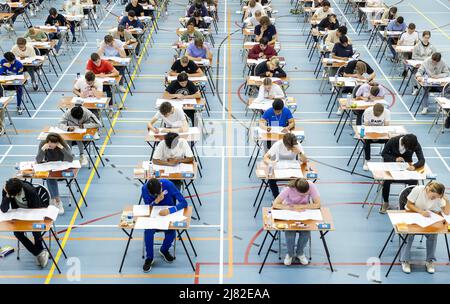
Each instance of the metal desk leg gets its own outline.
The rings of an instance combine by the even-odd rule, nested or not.
[[[325,235],[329,232],[328,231],[322,232],[324,231],[319,231],[320,233],[320,238],[322,241],[325,251],[327,258],[331,271],[331,272],[335,272],[334,271],[330,258],[330,255],[329,250],[325,239]]]
[[[129,246],[130,242],[133,237],[132,237],[134,229],[133,227],[130,232],[129,234],[126,230],[122,228],[122,230],[128,237],[127,243],[126,246],[122,259],[121,264],[119,269],[119,273],[121,273],[125,259]]]
[[[392,229],[389,235],[389,236],[386,241],[383,247],[382,248],[381,252],[379,253],[378,258],[381,258],[382,254],[383,254],[385,249],[391,238],[394,233],[394,231],[396,230]]]
[[[272,240],[271,241],[268,249],[266,253],[265,257],[259,270],[259,274],[260,274],[264,266],[271,249],[274,242],[279,232],[280,231],[275,231],[275,234],[271,235],[272,236]]]
[[[403,247],[407,242],[408,234],[404,235],[406,236],[404,238],[400,233],[399,236],[402,240],[402,242],[391,264],[385,276],[387,278],[393,266]]]

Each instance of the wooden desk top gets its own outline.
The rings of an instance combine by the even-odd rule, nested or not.
[[[335,228],[332,216],[329,208],[323,207],[320,208],[322,216],[322,221],[311,220],[299,221],[275,220],[273,220],[273,223],[270,223],[267,217],[268,211],[273,209],[270,207],[264,207],[262,216],[263,220],[264,230],[277,231],[334,231]],[[317,226],[318,223],[326,223],[330,224],[330,229],[319,229]],[[298,222],[301,222],[309,226],[309,227],[301,228],[294,224]],[[282,224],[287,224],[288,228],[284,229],[272,225],[275,224],[275,225]]]
[[[448,225],[450,224],[445,221],[441,221],[427,227],[422,227],[416,224],[410,224],[405,226],[407,226],[407,230],[403,230],[399,231],[397,227],[397,225],[393,225],[393,227],[395,231],[395,233],[400,234],[449,234]],[[389,210],[386,212],[391,213],[403,213],[410,212],[412,211],[400,210]]]
[[[2,21],[6,19],[7,22],[14,14],[12,13],[0,13],[0,18]]]
[[[248,86],[260,86],[264,83],[263,82],[264,77],[259,77],[259,79],[258,80],[254,79],[249,76],[246,81]],[[281,85],[283,85],[287,83],[289,83],[289,77],[282,77],[284,78],[280,78],[281,83],[282,81]],[[278,80],[273,83],[276,83],[280,85]]]
[[[174,227],[172,221],[169,226],[169,230],[182,230],[189,229],[191,221],[192,213],[192,208],[193,207],[189,206],[188,207],[184,209],[184,213],[183,214],[186,218],[188,218],[183,221],[187,223],[186,227]],[[121,221],[120,221],[118,226],[119,228],[128,229],[133,229],[135,224],[131,225],[127,225]],[[127,206],[126,205],[123,211],[126,212],[132,212],[133,208],[132,204]],[[134,221],[134,224],[137,218],[137,217],[134,217],[133,223]],[[151,214],[152,207],[151,205],[150,208],[150,212]]]
[[[64,133],[60,134],[63,139],[67,141],[94,141],[97,134],[98,130],[97,128],[86,129],[86,133],[82,134],[78,133]],[[45,140],[46,134],[43,139],[40,135],[45,134],[49,132],[50,127],[45,127],[42,132],[37,138],[39,140]],[[88,134],[92,136],[92,139],[88,139],[84,138],[83,137]]]
[[[182,105],[182,109],[187,111],[192,110],[199,110],[203,111],[206,101],[202,98],[196,98],[196,100],[197,106],[201,106],[200,108],[196,108],[196,106],[195,105],[185,104]],[[170,102],[172,105],[179,104],[179,99],[170,99]],[[161,97],[161,98],[165,99],[162,97]]]
[[[274,172],[272,175],[268,176],[267,177],[268,165],[263,162],[265,161],[260,161],[257,165],[255,170],[256,176],[259,179],[272,180],[281,180],[288,181],[297,179],[299,177],[283,178],[277,178]],[[306,163],[300,163],[300,161],[297,161],[301,164],[300,167],[301,170],[304,178],[307,178],[307,173],[317,173],[317,171],[314,167],[314,163],[310,161]]]
[[[395,133],[372,133],[374,132],[368,133],[366,131],[364,138],[366,140],[387,140],[393,137],[400,135],[400,134]],[[360,135],[358,131],[358,126],[354,125],[352,127],[355,134],[355,138],[357,139],[361,139]],[[408,132],[404,126],[400,126],[403,130],[401,134],[405,134],[409,133]]]
[[[0,222],[0,231],[3,232],[38,232],[49,231],[53,224],[53,220],[46,218],[45,220],[41,221],[28,221],[16,220],[6,221]],[[45,224],[45,229],[33,229],[33,224]]]
[[[364,104],[362,101],[364,100],[360,100],[352,99],[352,102],[360,102],[362,103],[358,104],[354,107],[348,107],[347,104],[347,99],[345,98],[339,98],[339,108],[343,110],[362,111],[366,110],[366,109],[371,107],[375,105],[378,101],[377,100],[373,101],[364,101]]]
[[[24,179],[49,179],[53,180],[64,179],[73,179],[77,178],[78,173],[80,169],[78,168],[71,168],[71,169],[60,171],[49,171],[47,176],[43,175],[42,176],[42,172],[39,173],[31,171],[18,171],[16,175],[17,178]],[[73,172],[73,176],[71,177],[65,177],[63,176],[63,172]]]
[[[342,66],[346,66],[348,62],[342,61],[336,61],[336,59],[332,59],[332,63],[330,64],[327,57],[322,59],[322,64],[327,68],[338,68]]]
[[[256,138],[260,141],[267,141],[274,142],[280,140],[282,140],[285,134],[288,134],[286,133],[282,134],[278,133],[261,133],[263,134],[258,134],[258,138]],[[294,130],[290,130],[293,131],[303,131],[304,129],[299,127],[295,127]]]
[[[7,96],[9,97],[5,97],[5,101],[2,103],[0,103],[0,108],[3,109],[7,108],[7,107],[11,101],[13,97],[14,96]]]
[[[186,141],[191,142],[196,142],[200,140],[201,136],[201,130],[199,130],[199,133],[193,134],[179,134],[179,137],[182,138],[186,139]],[[165,135],[156,134],[152,133],[147,133],[147,135],[145,137],[145,141],[148,142],[160,142],[164,140],[164,137]],[[163,128],[166,129],[171,129],[169,128]]]
[[[193,164],[193,173],[194,173],[192,177],[187,177],[183,176],[183,173],[175,173],[165,174],[163,169],[160,172],[160,176],[156,178],[158,179],[178,180],[182,181],[183,180],[194,180],[197,178],[198,166],[196,162],[195,161],[191,164]],[[148,180],[151,178],[155,178],[154,171],[152,175],[150,175],[148,171],[143,168],[143,162],[142,162],[138,164],[138,165],[135,169],[133,177],[135,178],[133,179],[143,179]]]
[[[92,102],[83,102],[82,106],[88,109],[93,110],[91,109],[97,110],[101,110],[109,108],[109,105],[110,99],[108,96],[107,101],[107,102],[103,104],[103,102],[101,107],[97,107],[98,103]],[[75,96],[73,97],[62,97],[58,105],[59,108],[64,109],[70,109],[74,107],[75,105],[76,104],[72,102],[72,100]]]
[[[22,79],[8,80],[4,80],[0,79],[0,84],[5,85],[10,85],[14,86],[17,85],[21,86],[25,85],[29,78],[28,74],[24,73],[24,78]]]

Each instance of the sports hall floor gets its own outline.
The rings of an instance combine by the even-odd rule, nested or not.
[[[309,266],[284,266],[276,253],[271,254],[261,275],[257,273],[263,257],[256,255],[263,238],[261,217],[253,218],[254,209],[252,205],[260,183],[254,175],[249,179],[247,164],[253,145],[245,140],[243,124],[248,124],[250,117],[245,115],[241,53],[243,35],[238,28],[242,17],[235,12],[241,8],[238,0],[219,0],[219,33],[215,35],[214,72],[216,76],[216,57],[219,44],[223,40],[218,74],[219,92],[223,103],[209,92],[208,96],[212,110],[210,117],[204,116],[209,135],[197,145],[204,165],[203,177],[196,182],[203,204],[199,209],[202,220],[193,222],[190,232],[198,254],[194,274],[180,245],[177,251],[177,260],[172,264],[166,264],[158,256],[150,273],[142,273],[142,233],[135,234],[121,275],[118,270],[126,240],[125,235],[117,226],[123,205],[137,203],[140,189],[132,179],[133,169],[138,162],[148,159],[151,150],[144,141],[146,122],[155,114],[155,99],[163,93],[163,74],[169,70],[175,53],[170,45],[176,40],[175,30],[179,25],[178,18],[184,15],[187,0],[171,0],[167,14],[160,17],[160,30],[152,35],[155,42],[149,50],[149,56],[140,61],[141,72],[134,74],[135,88],[133,95],[125,94],[125,109],[114,120],[116,132],[110,144],[103,136],[98,143],[106,161],[106,167],[99,166],[100,178],[87,168],[82,170],[79,180],[90,207],[81,207],[85,218],[81,219],[73,204],[57,221],[57,231],[70,258],[67,262],[59,251],[57,258],[64,274],[60,275],[50,265],[42,271],[35,265],[34,258],[23,250],[20,262],[13,256],[0,260],[0,283],[74,283],[66,279],[66,274],[74,264],[79,263],[81,278],[77,283],[314,283],[450,283],[450,267],[443,238],[439,237],[437,253],[437,272],[433,275],[426,273],[424,266],[415,266],[411,274],[405,275],[397,263],[387,280],[384,275],[395,253],[397,240],[390,244],[382,260],[380,282],[367,281],[368,259],[377,255],[391,229],[387,216],[378,214],[376,207],[370,218],[366,219],[367,208],[360,208],[372,179],[342,171],[355,144],[350,129],[346,128],[338,145],[333,134],[338,118],[334,113],[328,120],[325,109],[330,93],[318,94],[319,82],[313,75],[316,59],[308,61],[304,33],[296,15],[290,15],[290,0],[273,0],[273,7],[280,11],[276,16],[276,26],[282,46],[281,55],[286,58],[286,70],[290,80],[288,95],[296,97],[298,108],[295,115],[298,126],[304,127],[306,138],[303,146],[308,156],[324,164],[315,164],[319,174],[318,186],[324,206],[330,207],[337,229],[326,236],[335,272],[329,271],[322,245],[317,234],[312,237],[312,260]],[[16,162],[34,159],[38,144],[36,138],[42,127],[56,124],[62,113],[56,105],[62,95],[71,96],[72,82],[78,72],[83,74],[86,60],[96,49],[96,39],[102,39],[108,29],[117,25],[116,18],[109,14],[99,17],[100,32],[87,31],[89,43],[76,43],[75,55],[67,54],[60,56],[64,72],[58,77],[50,73],[53,90],[47,95],[42,92],[31,92],[38,109],[31,112],[32,117],[13,115],[20,135],[12,135],[12,145],[4,137],[0,138],[0,174],[2,183],[14,174]],[[428,131],[433,115],[418,115],[415,119],[408,109],[412,99],[410,89],[403,98],[398,94],[399,74],[390,75],[391,63],[385,60],[379,65],[374,59],[376,48],[366,49],[367,33],[356,34],[354,22],[350,23],[342,13],[343,5],[336,0],[330,0],[341,22],[347,23],[354,46],[376,71],[378,81],[389,89],[393,124],[402,124],[417,135],[423,147],[427,162],[440,181],[450,186],[450,137],[448,133],[441,136],[436,143]],[[446,0],[405,0],[398,3],[399,12],[407,22],[414,22],[419,30],[431,29],[433,43],[450,65],[450,28],[449,24],[450,2]],[[0,245],[17,245],[12,234],[0,233]],[[424,246],[417,239],[412,252],[421,260],[425,253]],[[117,2],[110,7],[113,14],[120,14],[125,8]],[[19,17],[15,27],[19,36],[26,31]],[[40,25],[48,13],[42,12],[31,20]],[[10,39],[4,37],[1,43],[3,50],[9,50],[12,44]],[[47,6],[62,7],[62,0],[51,0]],[[269,206],[271,194],[267,193],[262,206]],[[379,159],[378,148],[373,147],[374,159]],[[360,163],[355,173],[365,174]],[[398,193],[401,186],[393,186],[393,193]],[[395,1],[385,1],[391,6]]]

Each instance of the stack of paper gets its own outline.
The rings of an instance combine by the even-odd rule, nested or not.
[[[106,104],[108,99],[107,98],[107,97],[100,98],[90,97],[85,98],[77,97],[73,97],[71,101],[71,103],[76,104],[90,103],[94,103],[99,104],[99,103],[104,104]]]
[[[0,222],[5,221],[15,220],[32,221],[41,221],[45,219],[45,218],[49,218],[53,220],[53,221],[57,219],[59,209],[54,206],[50,206],[46,208],[32,209],[25,209],[21,208],[15,209],[11,209],[5,213],[0,212]]]
[[[403,163],[397,162],[368,162],[368,166],[370,171],[390,171],[388,172],[395,171],[402,171],[407,169],[409,165],[407,163],[401,162]]]
[[[135,229],[153,229],[164,230],[168,230],[170,222],[169,220],[162,218],[139,217],[138,217],[135,223],[134,228]]]
[[[71,162],[61,161],[57,161],[42,163],[39,164],[35,163],[33,165],[33,170],[36,172],[60,171],[63,171],[68,169],[77,168],[81,168],[81,164],[80,164],[79,160],[75,160]]]
[[[149,216],[150,214],[150,210],[149,205],[133,205],[133,215],[134,217]]]
[[[55,133],[62,134],[73,133],[82,134],[86,133],[87,130],[85,129],[81,129],[76,127],[75,130],[71,131],[69,131],[63,130],[58,127],[50,127],[48,133]]]
[[[283,170],[278,169],[274,169],[274,174],[275,178],[283,179],[298,178],[302,178],[303,176],[302,171],[299,169],[281,169]]]
[[[126,64],[130,63],[131,58],[127,57],[125,58],[114,56],[102,56],[101,58],[105,60],[117,62],[121,64]]]
[[[321,210],[319,209],[306,209],[302,211],[282,210],[277,210],[273,209],[272,212],[271,210],[273,219],[282,220],[294,220],[298,221],[307,220],[311,220],[322,221],[322,217]]]
[[[300,169],[300,165],[299,161],[295,160],[280,160],[276,162],[275,169],[283,170],[284,169]]]
[[[429,212],[430,217],[425,217],[418,213],[412,212],[388,212],[389,217],[393,225],[398,225],[396,224],[404,223],[409,225],[412,224],[416,224],[423,228],[427,227],[436,223],[440,221],[444,221],[444,218],[438,215],[433,212]]]

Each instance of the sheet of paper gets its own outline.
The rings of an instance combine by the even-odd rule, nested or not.
[[[280,169],[278,170],[287,169],[300,169],[300,165],[299,161],[295,160],[279,160],[276,164],[274,169]]]
[[[408,168],[408,164],[406,163],[392,162],[368,162],[368,166],[370,171],[400,171],[405,170]]]
[[[138,217],[134,226],[134,229],[153,229],[164,230],[168,230],[170,222],[168,220],[161,218],[140,217]]]
[[[19,169],[20,171],[33,170],[33,167],[35,163],[35,161],[28,161],[26,162],[20,162],[19,165]]]
[[[60,161],[48,162],[39,164],[35,163],[33,165],[33,170],[36,172],[43,171],[47,172],[48,171],[62,171],[73,168],[81,168],[81,164],[80,164],[79,160],[75,160],[71,162]]]
[[[430,212],[430,217],[425,217],[418,213],[412,212],[406,212],[402,213],[398,212],[392,212],[388,213],[390,219],[393,225],[396,225],[400,223],[404,223],[409,225],[414,224],[416,224],[423,228],[427,227],[436,223],[437,222],[442,221],[445,219],[444,218],[432,212]]]
[[[398,180],[421,180],[426,179],[426,174],[422,174],[416,171],[411,171],[406,170],[402,171],[389,171],[389,172],[393,178],[393,179]]]
[[[150,214],[150,210],[149,205],[133,205],[133,216],[136,217],[149,216]]]
[[[63,130],[58,127],[50,127],[48,133],[56,133],[60,134],[71,133],[83,134],[86,133],[87,130],[85,129],[75,128],[75,130],[73,131],[67,131]]]
[[[73,97],[71,101],[71,103],[76,104],[90,103],[105,104],[107,103],[107,97],[101,98],[87,97],[89,98]]]
[[[300,211],[284,210],[272,210],[272,215],[273,219],[286,220],[295,220],[299,221],[306,220],[314,220],[319,221],[323,220],[322,216],[321,211],[320,209],[306,209],[306,210],[299,212]]]
[[[281,130],[285,127],[272,126],[271,129],[271,131],[269,132],[258,127],[258,133],[261,134],[266,134],[270,133],[275,134],[282,134]]]
[[[29,57],[22,59],[20,59],[20,62],[23,64],[32,64],[34,60],[43,61],[45,60],[45,56],[32,56],[34,57]]]
[[[403,126],[365,126],[365,133],[375,133],[384,134],[391,133],[400,134],[405,133],[406,130],[405,130]],[[360,132],[361,126],[358,126],[357,129],[358,134]]]
[[[186,132],[177,132],[178,135],[200,135],[200,131],[198,127],[189,127],[189,130]],[[155,134],[152,130],[151,132],[150,130],[149,135],[155,136],[156,135],[165,135],[168,133],[164,132],[160,132],[157,134]]]
[[[168,102],[175,106],[176,105],[196,105],[197,103],[196,99],[166,99],[158,98],[156,101],[156,107],[158,108],[164,102]]]
[[[182,221],[186,219],[186,217],[184,215],[184,209],[178,211],[168,215],[164,216],[160,216],[159,213],[161,210],[169,208],[169,206],[154,206],[153,205],[152,210],[150,217],[153,218],[159,218],[167,220],[170,222]]]
[[[48,208],[32,209],[25,209],[21,208],[15,209],[11,209],[6,213],[0,212],[0,222],[5,221],[15,220],[32,221],[41,221],[47,218],[54,220],[57,218],[59,209],[54,206],[49,206]]]
[[[115,61],[115,62],[127,64],[128,63],[131,61],[131,58],[126,57],[126,58],[119,57],[115,56],[102,56],[101,58],[105,60]]]
[[[274,169],[274,172],[275,178],[283,179],[296,178],[302,178],[303,176],[302,171],[299,169]]]

